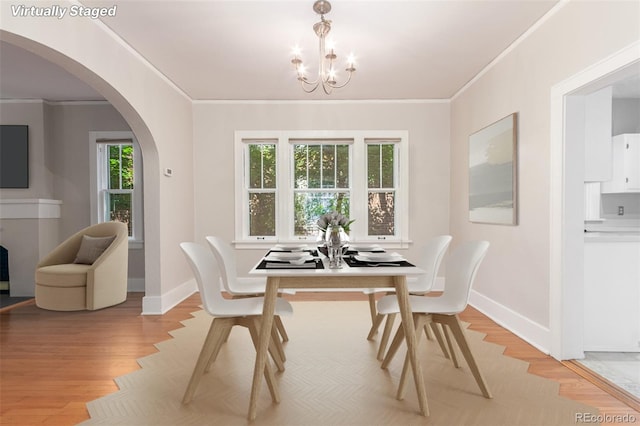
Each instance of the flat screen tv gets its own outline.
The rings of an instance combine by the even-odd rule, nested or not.
[[[27,125],[0,125],[0,188],[29,188],[29,134]]]

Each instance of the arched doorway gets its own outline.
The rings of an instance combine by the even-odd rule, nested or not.
[[[144,173],[143,184],[145,196],[145,225],[144,234],[150,236],[144,243],[151,248],[145,251],[144,266],[145,271],[151,271],[149,285],[145,284],[145,294],[150,295],[160,295],[160,279],[155,275],[159,269],[160,261],[157,248],[154,248],[159,231],[159,223],[152,213],[158,210],[157,206],[159,189],[158,182],[154,177],[159,173],[158,148],[149,128],[139,113],[120,91],[96,73],[88,69],[77,61],[35,41],[0,29],[0,38],[4,41],[35,54],[40,57],[61,67],[76,77],[92,87],[109,101],[127,123],[135,135],[140,146],[144,160]]]

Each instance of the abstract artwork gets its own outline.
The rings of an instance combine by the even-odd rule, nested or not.
[[[510,225],[517,225],[517,184],[517,113],[513,113],[471,135],[469,139],[469,218],[470,222]]]

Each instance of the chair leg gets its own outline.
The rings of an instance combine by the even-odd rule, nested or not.
[[[443,339],[441,331],[438,324],[434,322],[431,322],[431,323],[427,325],[430,327],[433,332],[438,343],[444,356],[446,359],[450,359],[449,352],[448,352]]]
[[[207,367],[214,351],[216,347],[219,347],[224,336],[225,328],[233,324],[233,320],[225,318],[215,318],[212,322],[199,356],[193,371],[182,401],[184,405],[187,404],[191,401],[199,382]]]
[[[271,338],[269,342],[268,350],[279,372],[285,371],[284,361],[281,355],[283,351],[280,340],[274,325],[271,330]],[[248,322],[246,324],[252,336],[252,339],[258,339],[261,324],[260,317],[247,317]],[[253,336],[254,332],[256,336]]]
[[[425,324],[424,330],[427,340],[432,341],[433,341],[434,337],[433,331],[431,329],[430,324]]]
[[[282,339],[282,342],[285,342],[289,341],[289,338],[281,318],[279,315],[275,315],[277,316],[274,316],[274,322],[280,335]]]
[[[223,338],[223,343],[226,343],[228,340],[231,330],[232,327],[229,327],[228,331],[227,329]]]
[[[379,327],[382,322],[384,315],[380,315],[377,311],[375,297],[375,293],[370,293],[368,296],[369,305],[371,318],[372,318],[372,326],[368,335],[367,340],[373,340],[373,336],[378,332]],[[394,292],[388,291],[386,295],[394,294]]]
[[[221,336],[216,342],[216,344],[211,354],[208,362],[204,372],[207,373],[209,372],[211,367],[215,361],[220,350],[222,346],[226,341],[230,333],[230,331],[236,323],[231,321],[225,321],[220,328],[220,332]]]
[[[391,344],[384,358],[382,363],[381,368],[386,369],[404,340],[405,336],[404,335],[404,329],[401,325],[397,331]]]
[[[400,400],[404,399],[406,380],[410,365],[408,354],[406,354],[405,357],[403,368],[399,384],[396,398]],[[419,345],[420,341],[420,337],[422,334],[420,331],[425,327],[430,320],[430,318],[428,315],[418,314],[414,314],[414,320],[416,332],[416,345]]]
[[[278,390],[275,384],[275,376],[269,362],[266,362],[265,365],[264,375],[273,402],[278,403],[280,402],[280,398]],[[253,345],[256,350],[258,345],[259,337],[259,331],[260,322],[258,317],[248,317],[249,320],[246,325],[249,330]],[[271,348],[273,345],[273,337],[270,343],[270,352],[273,358],[273,352],[271,352]]]
[[[442,324],[442,330],[446,340],[448,347],[450,355],[450,359],[451,359],[453,363],[455,368],[460,368],[460,367],[453,344],[448,331],[448,326]]]
[[[492,398],[492,395],[472,353],[467,341],[463,327],[461,325],[457,315],[434,315],[434,320],[448,325],[451,330],[462,353],[475,379],[483,394],[487,398]]]
[[[386,320],[384,330],[379,345],[379,349],[377,355],[378,360],[382,361],[384,357],[384,353],[386,349],[393,326],[397,314],[394,313],[386,315]]]
[[[270,345],[273,345],[273,348],[270,348],[270,351],[274,351],[279,359],[282,366],[282,370],[278,364],[279,371],[284,371],[284,367],[283,363],[287,360],[285,354],[276,325],[275,326],[275,322],[272,328],[272,342],[270,342]],[[276,360],[276,365],[278,363]]]
[[[430,329],[433,334],[434,335],[442,353],[446,359],[449,359],[449,352],[446,347],[444,343],[444,339],[442,338],[442,334],[440,331],[439,325],[434,322],[431,322],[424,326],[424,330]]]
[[[367,340],[373,340],[375,335],[378,331],[378,329],[385,317],[385,315],[380,314],[376,314],[376,316],[370,329],[368,336],[367,335]]]
[[[368,299],[372,324],[375,324],[376,320],[377,312],[376,306],[375,293],[369,293],[368,295]]]

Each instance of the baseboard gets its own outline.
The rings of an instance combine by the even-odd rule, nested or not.
[[[127,289],[128,292],[145,292],[145,279],[143,278],[128,278]]]
[[[194,278],[187,281],[170,291],[159,296],[144,296],[142,302],[142,315],[160,315],[164,314],[197,291],[197,286]]]
[[[539,324],[482,294],[472,290],[469,304],[498,324],[524,340],[545,354],[549,354],[549,344],[551,336],[549,329]]]

